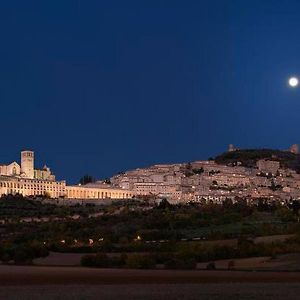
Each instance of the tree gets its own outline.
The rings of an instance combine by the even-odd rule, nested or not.
[[[209,270],[215,270],[216,269],[215,262],[211,262],[207,264],[206,269]]]
[[[191,170],[196,174],[200,174],[199,175],[203,173],[204,171],[203,167],[200,168]]]
[[[298,218],[298,223],[299,221],[299,216],[300,206],[300,202],[297,200],[293,200],[291,206],[290,206],[293,211],[293,212]]]
[[[172,206],[168,201],[166,198],[163,198],[160,202],[158,206],[159,209],[163,209],[172,208]]]
[[[129,255],[126,260],[126,266],[130,268],[137,269],[151,269],[155,268],[155,265],[156,263],[153,257],[153,256],[146,254],[131,254],[133,255]]]
[[[230,270],[234,269],[235,265],[235,261],[234,260],[230,260],[228,263],[228,270]]]
[[[107,178],[103,181],[107,184],[111,184],[111,182],[110,178]]]
[[[192,170],[192,165],[191,163],[187,163],[185,166],[185,170],[184,173],[186,177],[189,177],[195,174],[194,173]]]

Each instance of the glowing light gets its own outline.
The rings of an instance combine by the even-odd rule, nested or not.
[[[292,87],[297,87],[299,83],[299,82],[298,78],[294,77],[291,77],[289,80],[289,85]]]
[[[141,236],[138,235],[134,240],[135,241],[141,241],[142,240]]]

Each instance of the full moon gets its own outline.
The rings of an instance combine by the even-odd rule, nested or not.
[[[289,80],[289,84],[291,87],[295,87],[298,86],[299,80],[298,82],[298,78],[294,77],[291,77]]]

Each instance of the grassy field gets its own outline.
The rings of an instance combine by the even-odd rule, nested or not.
[[[50,252],[48,256],[43,258],[38,258],[33,261],[33,265],[48,266],[80,266],[80,261],[82,256],[89,253],[68,253]],[[275,235],[271,236],[258,237],[254,239],[254,243],[269,243],[281,241],[280,242],[292,237],[294,235]],[[195,243],[214,246],[213,245],[237,246],[238,240],[236,239],[229,239],[227,240],[204,241],[196,242],[185,242],[188,243]],[[256,258],[248,258],[245,260],[241,259],[239,260],[235,260],[236,262],[240,261],[242,262],[247,260],[251,261],[250,266],[253,268],[260,267],[262,266],[252,262],[257,262],[256,261]],[[221,268],[226,269],[230,260],[221,260]],[[294,256],[294,264],[300,263],[300,256]],[[200,268],[206,269],[207,262],[205,263],[199,264]],[[116,253],[110,255],[117,255]],[[241,267],[244,267],[243,263]]]
[[[156,269],[156,267],[168,269],[195,269],[198,263],[206,262],[208,267],[214,269],[213,264],[209,266],[212,261],[267,256],[272,258],[283,254],[300,252],[300,227],[296,210],[270,203],[263,200],[256,205],[248,205],[244,198],[234,203],[228,200],[221,204],[200,204],[192,203],[177,205],[172,205],[165,200],[157,205],[144,201],[131,201],[116,203],[102,207],[88,206],[60,207],[26,198],[10,196],[0,200],[1,212],[3,219],[0,228],[1,237],[0,246],[0,260],[5,264],[28,265],[32,264],[49,265],[79,265],[79,260],[84,267],[113,268]],[[83,255],[89,253],[95,255]]]

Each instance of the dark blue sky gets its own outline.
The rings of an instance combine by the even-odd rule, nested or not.
[[[37,164],[41,166],[46,161],[59,177],[73,182],[86,173],[102,178],[119,171],[156,163],[189,161],[207,158],[225,150],[230,142],[241,147],[261,147],[286,148],[293,143],[300,143],[300,89],[292,89],[287,86],[288,76],[300,74],[300,1],[264,0],[150,1],[87,1],[16,1],[0,1],[0,102],[0,125],[1,130],[0,159],[5,163],[19,158],[19,151],[24,148],[31,148],[36,152]]]

